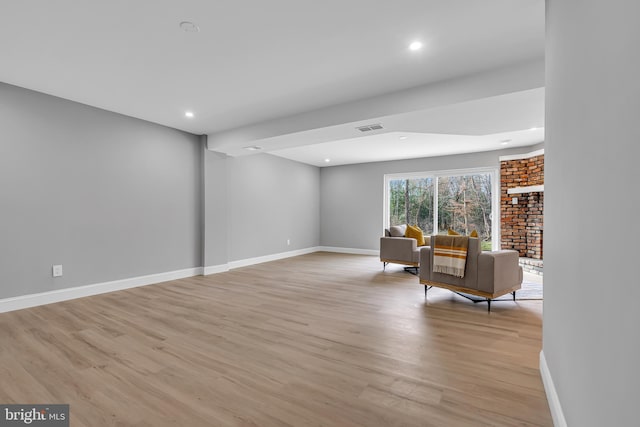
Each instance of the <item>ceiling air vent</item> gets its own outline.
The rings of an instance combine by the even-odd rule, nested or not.
[[[355,128],[362,132],[366,132],[383,129],[383,126],[380,124],[372,124],[370,125],[366,125]]]

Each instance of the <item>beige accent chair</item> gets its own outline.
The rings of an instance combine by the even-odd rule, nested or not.
[[[465,268],[464,278],[432,271],[433,261],[433,251],[431,247],[423,247],[420,251],[420,257],[419,282],[425,286],[425,299],[428,291],[432,286],[448,289],[475,302],[487,302],[490,312],[492,299],[511,293],[515,302],[516,291],[521,288],[524,273],[518,263],[519,259],[518,252],[513,250],[487,251],[482,251],[479,238],[469,238],[469,243]],[[430,242],[435,242],[435,236],[432,236]]]
[[[387,264],[391,263],[405,265],[405,271],[409,272],[413,274],[417,274],[420,260],[420,247],[417,246],[417,239],[404,237],[406,229],[406,224],[399,226],[393,226],[385,230],[385,236],[380,238],[380,261],[383,262],[383,270],[386,269]],[[425,243],[429,245],[429,236],[425,236]]]

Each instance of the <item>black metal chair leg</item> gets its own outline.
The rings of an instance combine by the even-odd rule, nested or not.
[[[516,299],[516,291],[513,291],[512,293],[513,297],[513,301],[517,300]]]
[[[491,299],[487,299],[488,308],[488,312],[490,312],[491,308]]]
[[[383,262],[383,272],[386,271],[386,265],[388,264],[387,262]]]
[[[404,271],[417,276],[419,272],[419,267],[410,266],[408,267],[404,267]]]

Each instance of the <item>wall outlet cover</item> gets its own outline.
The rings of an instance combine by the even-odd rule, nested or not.
[[[59,277],[63,276],[63,270],[62,265],[53,265],[52,267],[52,271],[53,277]]]

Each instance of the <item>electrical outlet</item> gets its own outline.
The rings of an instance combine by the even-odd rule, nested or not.
[[[287,239],[287,244],[289,247],[290,243],[290,239]]]
[[[52,273],[53,277],[59,277],[63,276],[63,266],[61,265],[53,265],[52,268]]]
[[[512,204],[514,205],[518,204],[518,199],[517,197],[513,197],[512,200]]]

